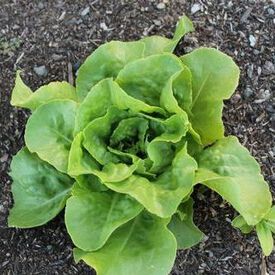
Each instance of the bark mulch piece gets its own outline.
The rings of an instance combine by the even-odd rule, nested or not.
[[[225,104],[224,117],[227,134],[235,134],[258,160],[274,195],[275,189],[274,157],[275,153],[274,135],[275,131],[274,70],[275,59],[274,52],[275,6],[271,1],[249,0],[205,0],[187,1],[181,0],[163,1],[105,1],[101,0],[87,1],[60,0],[56,1],[1,0],[0,9],[0,187],[0,273],[5,275],[60,274],[95,274],[84,264],[74,264],[72,257],[72,244],[65,229],[62,212],[56,219],[44,226],[32,229],[9,229],[6,225],[8,210],[12,203],[10,191],[11,180],[7,174],[11,158],[23,145],[23,132],[29,112],[9,106],[11,91],[17,69],[24,69],[23,79],[33,88],[54,80],[71,80],[80,63],[99,45],[112,39],[127,40],[137,39],[144,35],[158,34],[171,36],[179,16],[185,13],[192,19],[196,28],[196,33],[187,35],[177,48],[177,54],[186,53],[199,46],[209,46],[218,48],[232,56],[241,68],[240,84],[233,98]],[[265,274],[266,270],[270,275],[275,274],[275,256],[274,252],[267,260],[262,260],[259,246],[254,233],[244,236],[230,226],[230,222],[236,214],[228,204],[215,194],[209,191],[196,197],[195,218],[197,223],[207,236],[202,243],[191,249],[179,252],[172,274]]]

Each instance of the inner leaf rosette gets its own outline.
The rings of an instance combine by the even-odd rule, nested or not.
[[[195,160],[188,154],[187,145],[187,135],[196,138],[196,134],[191,128],[187,113],[179,107],[173,92],[173,82],[186,71],[190,75],[188,69],[174,56],[170,54],[152,56],[135,61],[125,66],[123,70],[119,72],[116,80],[109,78],[103,79],[93,86],[79,107],[76,116],[75,138],[72,144],[69,157],[68,173],[75,177],[85,174],[91,174],[97,177],[102,184],[117,192],[127,194],[133,197],[145,207],[148,211],[161,217],[170,217],[176,210],[181,201],[192,189],[196,166]],[[163,75],[156,78],[153,67],[168,64],[167,68]],[[160,103],[166,95],[172,103],[168,109]],[[147,67],[147,71],[138,71],[142,62],[143,68]],[[136,95],[143,93],[143,100]],[[129,89],[135,93],[128,93]],[[156,105],[151,104],[154,100]],[[152,191],[148,193],[148,188]]]

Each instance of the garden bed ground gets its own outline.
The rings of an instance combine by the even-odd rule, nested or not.
[[[16,69],[24,69],[23,79],[33,88],[53,80],[66,80],[73,75],[80,62],[99,45],[112,39],[129,40],[156,33],[170,36],[180,15],[186,13],[194,22],[197,32],[187,36],[177,49],[179,55],[199,46],[209,46],[218,48],[232,56],[242,69],[240,84],[233,98],[226,104],[224,115],[227,133],[236,135],[258,160],[274,194],[275,190],[274,157],[275,153],[274,134],[275,130],[274,87],[274,50],[275,8],[271,1],[237,0],[188,1],[180,0],[159,2],[155,1],[89,1],[79,0],[55,1],[1,0],[0,7],[0,172],[0,273],[4,275],[63,274],[95,274],[84,264],[74,264],[72,257],[72,244],[66,232],[63,219],[63,213],[47,225],[33,229],[20,230],[7,228],[6,221],[8,210],[12,203],[10,188],[11,181],[7,174],[11,158],[23,145],[23,133],[28,112],[10,107],[9,102]],[[230,222],[236,213],[215,194],[209,192],[204,195],[197,195],[195,207],[195,216],[197,223],[207,236],[201,244],[191,249],[179,252],[172,274],[265,274],[266,269],[270,274],[275,274],[275,253],[263,261],[255,235],[244,236],[230,226]]]

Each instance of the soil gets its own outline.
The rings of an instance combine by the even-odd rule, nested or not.
[[[62,0],[53,1],[21,0],[1,0],[0,7],[0,186],[0,273],[4,275],[93,274],[95,273],[83,263],[75,264],[72,257],[72,244],[64,227],[63,213],[47,225],[32,229],[7,229],[6,221],[8,210],[12,204],[10,189],[11,181],[8,174],[11,157],[22,147],[24,128],[29,112],[11,107],[9,103],[16,69],[24,70],[23,78],[33,89],[54,80],[66,80],[71,77],[80,64],[98,45],[111,40],[128,40],[137,39],[145,35],[157,34],[171,36],[179,16],[185,13],[192,19],[196,28],[196,32],[186,36],[177,49],[177,54],[183,54],[199,46],[209,46],[217,48],[232,56],[241,68],[240,84],[234,96],[225,104],[224,117],[227,134],[235,134],[258,160],[261,165],[264,176],[269,183],[274,197],[275,185],[274,157],[275,153],[274,135],[275,130],[274,73],[275,57],[274,53],[275,7],[271,1],[235,0],[205,0],[187,1],[181,0],[161,1],[144,1]],[[202,243],[191,249],[180,251],[171,274],[254,274],[275,274],[275,253],[266,259],[262,258],[260,249],[255,234],[244,235],[231,227],[230,222],[236,214],[229,205],[214,193],[209,191],[196,196],[195,211],[196,222],[207,236]],[[34,71],[34,67],[45,66],[40,68],[40,76]]]

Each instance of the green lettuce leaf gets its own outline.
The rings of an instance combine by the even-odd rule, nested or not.
[[[146,37],[140,40],[144,43],[145,43],[145,48],[144,55],[146,56],[163,53],[166,52],[173,52],[176,46],[184,35],[190,32],[194,31],[194,29],[193,25],[191,21],[188,17],[184,16],[178,21],[173,39],[169,39],[164,37],[158,36],[157,35]]]
[[[173,215],[168,227],[170,230],[174,235],[177,241],[177,248],[180,249],[186,249],[191,247],[195,245],[200,242],[203,238],[204,235],[194,223],[193,220],[193,205],[194,203],[192,197],[185,202],[180,205],[176,213]]]
[[[178,206],[184,198],[184,197],[188,195],[192,187],[194,180],[194,176],[197,165],[194,159],[188,155],[186,146],[178,152],[174,159],[170,168],[169,168],[155,180],[149,180],[144,177],[136,175],[131,176],[124,181],[112,183],[108,182],[103,182],[107,187],[117,192],[128,194],[133,197],[145,207],[150,212],[160,217],[164,218],[169,217],[176,212]]]
[[[77,193],[73,192],[73,196],[69,198],[66,204],[65,219],[67,230],[71,237],[74,243],[77,247],[86,251],[93,251],[102,247],[115,229],[127,222],[139,214],[142,210],[142,206],[134,200],[129,197],[129,196],[112,192],[88,192],[84,188],[82,192],[78,189]]]
[[[249,151],[240,144],[236,137],[230,136],[218,141],[212,146],[205,149],[198,155],[198,164],[199,168],[196,174],[196,183],[201,183],[212,189],[222,196],[226,200],[237,210],[249,225],[255,225],[262,220],[269,210],[271,206],[271,196],[268,185],[261,174],[259,165],[254,158],[250,155]]]
[[[12,92],[11,105],[20,107],[27,108],[33,111],[41,105],[57,99],[68,99],[72,100],[77,101],[76,92],[75,87],[64,81],[62,82],[52,82],[47,85],[41,87],[34,92],[29,88],[25,85],[20,76],[20,71],[17,71],[15,86]]]
[[[98,177],[91,174],[83,174],[79,176],[77,176],[75,177],[76,181],[72,189],[72,193],[77,193],[79,189],[82,193],[83,190],[85,190],[88,192],[96,192],[107,191],[108,189],[100,180]]]
[[[274,234],[275,234],[275,206],[273,206],[264,218],[267,225]]]
[[[173,235],[166,227],[166,220],[161,219],[143,212],[132,221],[131,221],[117,229],[110,237],[104,246],[99,250],[92,252],[86,252],[77,248],[73,250],[76,261],[83,260],[95,269],[98,275],[122,275],[126,274],[137,275],[143,274],[158,275],[166,275],[171,271],[176,254],[176,241]]]
[[[134,42],[128,42],[112,41],[97,48],[85,61],[83,65],[79,69],[76,81],[76,88],[78,97],[81,102],[84,99],[92,87],[98,82],[103,79],[111,77],[116,77],[120,70],[127,64],[135,60],[143,57],[144,51],[144,43],[138,41]]]
[[[10,174],[13,180],[12,189],[14,205],[9,214],[8,223],[10,227],[28,228],[42,225],[54,218],[64,207],[67,199],[70,195],[70,191],[73,183],[73,179],[66,175],[61,173],[47,163],[39,159],[36,154],[31,154],[25,146],[13,158],[11,165],[11,170]]]
[[[179,58],[172,54],[167,53],[163,54],[155,55],[140,59],[132,62],[126,65],[119,73],[116,79],[116,81],[125,92],[131,96],[140,100],[148,104],[155,106],[160,106],[160,100],[161,92],[165,85],[174,74],[183,70],[184,68]],[[155,68],[162,68],[160,70]]]
[[[75,132],[77,133],[85,128],[89,123],[95,119],[105,115],[109,107],[113,106],[121,110],[127,110],[129,109],[136,113],[142,112],[147,113],[156,113],[165,114],[165,111],[159,107],[149,105],[128,95],[127,93],[120,88],[118,84],[111,79],[108,78],[101,81],[93,87],[84,100],[80,105],[76,117],[76,128]]]
[[[163,88],[161,93],[160,100],[160,106],[166,110],[171,113],[182,113],[184,109],[186,112],[190,113],[190,109],[192,104],[192,76],[190,71],[187,66],[182,65],[183,69],[171,76]]]
[[[239,68],[230,57],[215,49],[207,48],[199,48],[188,54],[181,57],[182,62],[189,68],[192,74],[192,80],[193,98],[190,118],[193,127],[200,135],[204,145],[210,144],[224,136],[224,128],[222,120],[223,99],[229,99],[237,86],[239,78]]]
[[[42,160],[46,161],[52,165],[58,170],[65,173],[67,172],[68,160],[71,144],[73,140],[73,133],[75,126],[75,116],[77,105],[74,101],[68,100],[56,100],[42,105],[32,114],[27,123],[25,133],[25,142],[28,148],[32,152],[37,153]]]
[[[172,161],[175,156],[175,151],[176,147],[175,144],[181,141],[186,134],[188,130],[189,122],[186,113],[177,114],[173,115],[166,120],[154,119],[158,123],[159,123],[163,129],[163,133],[156,137],[150,142],[148,144],[147,149],[147,153],[149,158],[152,162],[152,167],[150,168],[150,172],[154,173],[158,172],[159,173],[164,170],[167,166],[171,164]],[[165,155],[165,158],[162,156]]]
[[[266,225],[264,221],[259,223],[256,226],[256,231],[258,238],[260,242],[261,247],[265,256],[269,256],[271,253],[273,249],[274,245],[274,241],[272,236],[272,232],[268,226]]]
[[[138,163],[140,162],[138,158],[134,158],[131,165],[123,163],[117,163],[109,162],[102,166],[86,151],[82,144],[84,138],[83,136],[83,132],[80,132],[73,141],[69,155],[68,168],[68,174],[72,176],[79,176],[85,174],[92,174],[96,176],[103,182],[118,182],[127,178],[132,175],[135,170],[137,170],[140,164]]]
[[[235,217],[232,222],[232,226],[236,228],[240,229],[241,232],[245,234],[246,234],[250,233],[253,229],[253,226],[247,224],[247,223],[244,218],[240,215],[236,217]]]

